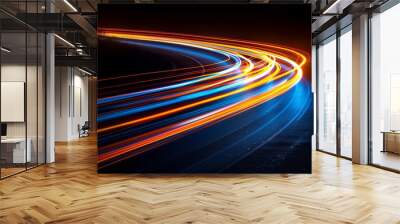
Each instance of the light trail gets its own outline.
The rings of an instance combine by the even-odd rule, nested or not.
[[[173,74],[177,77],[184,75],[190,77],[174,78],[172,82],[166,83],[161,82],[157,87],[99,98],[97,103],[101,111],[98,115],[98,121],[102,124],[98,131],[105,139],[114,138],[120,134],[125,134],[126,130],[137,127],[153,127],[148,130],[139,134],[112,141],[99,147],[99,166],[104,167],[152,149],[151,145],[161,144],[165,141],[177,137],[201,127],[209,126],[260,105],[284,94],[299,83],[303,76],[302,68],[307,62],[306,56],[295,50],[280,46],[223,38],[155,32],[112,29],[99,29],[99,36],[138,46],[189,54],[196,57],[210,59],[211,63],[207,63],[202,66],[193,66],[165,71],[151,72],[145,74]],[[127,80],[126,85],[132,84],[127,77],[138,76],[143,74],[133,74],[126,76],[120,76],[98,80],[105,82],[117,79]],[[215,57],[207,56],[205,52],[220,55],[220,61]]]

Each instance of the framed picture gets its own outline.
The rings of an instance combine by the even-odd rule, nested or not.
[[[102,173],[125,172],[132,173],[311,173],[311,136],[313,132],[313,99],[311,89],[311,5],[231,4],[141,4],[117,5],[99,5],[98,29],[99,41],[98,63],[99,67],[98,86],[98,171]]]

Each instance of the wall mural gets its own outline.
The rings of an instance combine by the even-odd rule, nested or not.
[[[99,39],[98,116],[98,168],[101,173],[121,172],[154,173],[311,173],[311,137],[313,130],[312,100],[310,70],[311,32],[311,11],[309,5],[284,5],[250,4],[222,5],[133,4],[129,5],[99,5],[98,30]]]

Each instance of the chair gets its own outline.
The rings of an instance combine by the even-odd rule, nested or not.
[[[89,132],[90,128],[89,121],[85,121],[85,122],[81,127],[78,123],[78,126],[79,138],[84,137],[85,137],[89,136]]]

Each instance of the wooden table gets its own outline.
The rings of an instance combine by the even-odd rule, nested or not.
[[[383,134],[383,152],[390,152],[398,154],[400,154],[400,131],[384,131]]]

